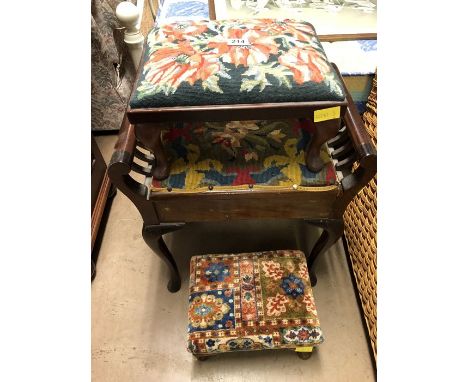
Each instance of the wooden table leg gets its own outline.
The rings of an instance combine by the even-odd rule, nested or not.
[[[170,251],[167,247],[162,237],[163,234],[175,231],[184,227],[184,223],[164,223],[157,225],[143,225],[142,234],[144,240],[149,247],[165,262],[169,269],[170,275],[170,279],[167,286],[168,290],[173,293],[177,292],[180,289],[181,283],[180,275],[175,261]]]
[[[307,149],[306,156],[306,164],[308,169],[313,172],[318,172],[323,169],[324,163],[320,156],[320,152],[322,145],[332,138],[333,138],[337,135],[338,131],[341,127],[341,119],[335,119],[319,122],[314,122],[311,120],[308,122],[312,124],[313,135]]]
[[[344,229],[344,224],[342,219],[320,219],[318,220],[304,220],[309,224],[322,228],[323,232],[317,241],[312,249],[310,254],[307,259],[307,264],[311,281],[312,286],[315,286],[317,282],[317,278],[314,271],[314,264],[318,256],[326,251],[343,235]]]
[[[160,124],[147,124],[143,125],[137,125],[136,134],[138,139],[144,147],[151,151],[155,158],[155,162],[152,168],[152,175],[158,180],[165,180],[169,175],[169,171],[170,167],[162,144],[162,130],[167,128],[167,126]]]

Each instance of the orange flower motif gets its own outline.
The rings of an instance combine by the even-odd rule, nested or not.
[[[308,269],[306,263],[301,263],[299,267],[299,269],[298,273],[299,277],[306,279],[308,276],[309,278]]]
[[[271,54],[278,54],[278,47],[273,38],[263,31],[242,29],[240,28],[231,28],[217,41],[208,42],[208,47],[213,49],[213,53],[221,56],[222,62],[231,63],[237,66],[248,66],[255,65],[262,62],[267,62]],[[240,46],[236,46],[228,45],[227,39],[247,39],[250,45]]]
[[[289,21],[284,28],[283,33],[291,34],[294,38],[300,41],[307,41],[307,42],[311,40],[312,36],[316,35],[314,28],[310,24],[302,22],[297,22]],[[277,23],[272,23],[273,28]]]
[[[277,293],[276,296],[267,298],[267,302],[266,306],[267,310],[266,314],[270,317],[275,316],[280,316],[281,314],[286,312],[286,305],[289,301],[287,297],[284,295]]]
[[[205,32],[208,28],[206,24],[200,23],[196,23],[193,21],[189,21],[187,22],[183,22],[170,24],[166,24],[161,27],[162,32],[166,39],[172,42],[178,40],[185,40],[189,37],[195,37]]]
[[[266,276],[273,279],[274,280],[280,280],[282,277],[284,272],[281,268],[281,265],[277,262],[271,260],[269,261],[263,261],[262,264],[262,269]]]
[[[164,93],[168,95],[175,92],[183,84],[200,86],[205,91],[224,94],[226,83],[225,79],[235,79],[241,76],[240,92],[251,92],[254,88],[261,92],[275,81],[281,86],[292,87],[291,81],[300,85],[306,82],[320,83],[324,81],[331,70],[327,62],[326,57],[316,40],[314,27],[309,23],[290,20],[279,21],[262,19],[214,21],[188,21],[162,25],[150,31],[147,42],[149,57],[143,69],[144,80],[139,83],[137,99],[151,97],[156,93]],[[230,139],[226,131],[224,136],[215,137],[227,147],[237,147],[239,137],[232,133],[234,139]],[[280,142],[283,137],[279,129],[269,133],[268,138]],[[244,45],[230,44],[230,39],[239,40],[245,39]],[[337,85],[329,80],[328,86]]]
[[[259,130],[259,126],[253,121],[231,121],[225,125],[224,131],[218,132],[213,133],[213,143],[222,143],[225,147],[232,148],[236,148],[241,147],[241,140],[251,131]]]
[[[313,49],[303,49],[294,47],[286,53],[280,56],[278,60],[280,64],[289,68],[293,73],[295,82],[302,84],[305,82],[311,81],[319,83],[324,80],[323,74],[329,70],[325,60]]]
[[[240,262],[240,270],[241,274],[251,274],[253,271],[253,265],[252,261],[248,260],[244,260]]]
[[[201,55],[201,57],[200,64],[198,68],[197,79],[201,79],[203,81],[207,80],[210,76],[216,73],[220,70],[220,65],[217,57],[210,55]]]
[[[150,57],[144,68],[146,75],[146,80],[154,84],[167,84],[172,88],[177,88],[182,82],[186,81],[192,86],[197,79],[205,80],[218,71],[220,67],[216,57],[209,55],[203,55],[192,48],[188,42],[183,42],[178,45],[173,47],[166,47],[156,50]]]
[[[315,303],[314,298],[313,298],[311,293],[309,292],[303,296],[303,304],[304,302],[307,311],[312,313],[317,316],[317,312]]]
[[[286,19],[286,20],[257,19],[256,19],[242,21],[243,26],[247,29],[256,30],[266,35],[274,36],[289,35],[295,39],[301,41],[310,41],[312,36],[316,34],[315,30],[311,24],[302,21],[300,22]]]

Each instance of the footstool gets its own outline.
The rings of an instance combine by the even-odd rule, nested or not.
[[[170,167],[161,138],[162,132],[177,123],[301,118],[310,122],[313,135],[306,150],[305,163],[311,172],[320,172],[324,166],[320,153],[322,145],[335,136],[341,127],[348,104],[342,82],[337,72],[329,62],[312,24],[307,21],[263,19],[209,20],[188,21],[158,25],[149,32],[135,85],[127,112],[128,121],[135,126],[135,134],[139,143],[154,154],[155,160],[151,170],[153,176],[159,180],[167,179]]]
[[[200,360],[204,360],[209,356],[226,352],[273,349],[294,349],[300,358],[305,359],[309,358],[314,347],[323,342],[323,338],[312,292],[305,255],[300,250],[279,250],[274,251],[249,253],[206,255],[192,257],[190,267],[189,303],[188,316],[188,351]]]

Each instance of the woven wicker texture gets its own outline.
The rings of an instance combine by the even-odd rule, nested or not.
[[[375,358],[377,357],[377,247],[377,177],[375,176],[367,186],[362,189],[349,205],[344,215],[345,231],[350,256],[366,320]],[[365,126],[375,145],[377,145],[377,76],[375,76],[369,97],[366,111],[363,116]]]

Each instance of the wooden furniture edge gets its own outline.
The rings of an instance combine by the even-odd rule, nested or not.
[[[136,144],[136,139],[134,131],[134,125],[130,124],[128,120],[127,116],[124,116],[118,136],[117,140],[114,147],[114,151],[122,151],[127,153],[133,155]]]
[[[109,178],[107,172],[106,172],[103,179],[97,199],[92,213],[91,224],[91,250],[93,250],[99,229],[108,198],[109,192],[111,187],[111,183]]]
[[[352,34],[318,34],[317,37],[319,38],[320,42],[336,42],[343,41],[366,40],[377,40],[377,33],[356,33]]]
[[[347,87],[343,86],[345,92],[345,96],[348,101],[348,106],[344,117],[346,126],[348,126],[349,133],[354,146],[358,154],[362,159],[369,155],[376,155],[376,150],[370,136],[366,130],[362,119]],[[343,84],[344,85],[344,81],[339,70],[333,62],[332,65]]]
[[[213,105],[183,106],[152,108],[138,108],[132,109],[128,108],[127,113],[128,120],[133,124],[141,123],[164,122],[172,122],[177,119],[189,122],[194,121],[212,121],[216,120],[223,121],[230,119],[225,117],[229,113],[236,113],[237,120],[246,119],[264,119],[287,118],[289,114],[293,118],[312,118],[312,111],[330,107],[339,106],[344,110],[348,105],[346,100],[341,101],[317,101],[295,102],[267,103],[240,104],[226,105]],[[264,113],[264,116],[254,117],[260,113]],[[276,112],[278,115],[271,114]],[[174,118],[175,113],[178,117]]]
[[[364,123],[350,94],[346,86],[344,86],[346,98],[348,101],[348,107],[344,119],[348,134],[351,140],[357,155],[357,160],[358,166],[348,175],[343,178],[341,182],[343,193],[337,200],[335,208],[340,216],[342,216],[347,206],[358,192],[373,178],[377,171],[377,150],[371,139],[369,134],[365,128]],[[332,65],[343,82],[343,80],[339,71],[335,64]]]
[[[272,185],[272,189],[266,189],[258,188],[248,189],[247,184],[245,189],[237,189],[217,191],[213,190],[199,191],[191,191],[187,192],[179,191],[174,192],[162,191],[155,191],[151,190],[149,198],[150,201],[167,200],[190,198],[203,198],[207,197],[211,198],[216,197],[220,199],[227,198],[241,198],[245,197],[248,198],[255,197],[260,199],[265,196],[276,195],[289,195],[294,194],[300,197],[313,194],[332,195],[337,196],[340,192],[340,187],[337,183],[336,185],[326,186],[310,186],[310,190],[297,190],[284,188],[284,189],[275,190]]]
[[[136,181],[129,175],[132,170],[133,160],[137,144],[133,125],[129,123],[128,119],[124,118],[121,127],[108,168],[107,172],[112,183],[125,195],[131,200],[139,211],[146,224],[159,224],[159,220],[156,214],[148,206],[147,193],[148,191],[146,186]]]
[[[209,16],[210,20],[216,20],[216,13],[215,4],[215,0],[208,0],[209,10]]]

